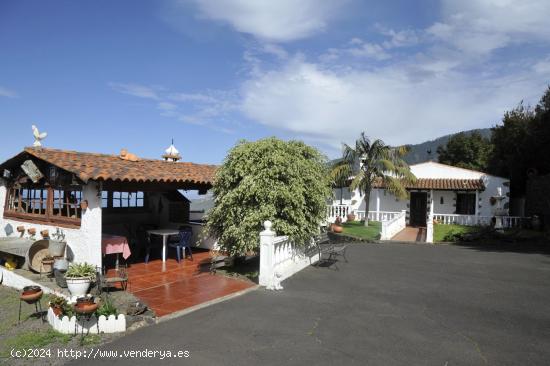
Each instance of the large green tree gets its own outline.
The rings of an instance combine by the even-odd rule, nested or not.
[[[408,150],[405,146],[399,147],[391,147],[379,139],[372,141],[363,132],[353,147],[343,143],[343,154],[342,159],[335,163],[331,171],[331,177],[333,182],[337,182],[346,176],[351,178],[350,190],[359,189],[360,193],[364,195],[365,209],[365,227],[369,224],[368,218],[370,197],[371,191],[376,181],[379,180],[389,192],[393,194],[398,198],[405,198],[409,195],[405,188],[406,182],[412,182],[416,179],[412,173],[403,158],[406,154]]]
[[[493,127],[491,140],[493,147],[489,167],[489,171],[494,174],[509,177],[511,181],[511,192],[513,196],[520,196],[524,194],[528,171],[532,171],[541,174],[550,174],[550,168],[550,120],[550,86],[545,92],[537,106],[532,108],[521,103],[514,109],[505,113],[501,124]]]
[[[527,170],[530,165],[531,156],[534,148],[533,144],[532,129],[533,122],[535,115],[533,109],[520,103],[517,107],[510,111],[505,112],[501,124],[492,128],[492,135],[491,140],[493,148],[489,162],[489,172],[496,175],[510,178],[512,183],[511,188],[512,195],[517,196],[522,195],[525,189],[525,182],[527,175]]]
[[[309,243],[310,238],[319,231],[319,224],[326,218],[326,203],[331,194],[330,182],[325,158],[316,149],[298,141],[284,141],[274,138],[268,138],[253,142],[241,141],[230,151],[221,167],[217,170],[213,189],[214,205],[207,218],[207,232],[218,238],[221,248],[233,255],[241,255],[250,251],[258,251],[259,233],[265,220],[273,221],[273,229],[280,235],[286,235],[298,245]]]
[[[474,170],[486,171],[492,148],[491,141],[487,138],[483,137],[479,132],[475,131],[471,133],[459,133],[451,136],[446,145],[440,145],[437,150],[439,163],[451,165]]]

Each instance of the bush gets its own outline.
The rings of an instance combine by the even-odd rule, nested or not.
[[[218,238],[221,248],[231,255],[242,255],[248,252],[258,250],[259,242],[259,232],[263,230],[262,223],[266,220],[273,221],[273,229],[280,235],[287,235],[298,245],[308,242],[312,235],[318,232],[319,223],[325,218],[327,198],[332,194],[324,157],[316,149],[298,141],[285,142],[275,138],[268,138],[253,142],[241,141],[230,151],[223,164],[217,171],[213,190],[215,205],[208,215],[207,232],[211,235]]]
[[[117,316],[118,314],[117,308],[114,305],[110,299],[106,296],[103,300],[102,304],[100,306],[96,311],[97,316],[99,316],[104,315],[108,319],[109,315],[113,315]]]
[[[76,263],[70,264],[68,269],[64,276],[67,278],[78,278],[85,277],[90,278],[90,280],[94,281],[96,277],[96,268],[92,265],[85,262],[83,263]]]

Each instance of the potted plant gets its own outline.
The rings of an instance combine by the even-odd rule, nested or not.
[[[355,221],[356,217],[355,213],[353,211],[347,214],[347,220],[348,222],[352,222]]]
[[[50,298],[49,305],[54,313],[58,317],[63,314],[63,310],[67,305],[67,301],[64,297],[55,295]]]
[[[332,232],[339,233],[340,233],[343,231],[343,227],[341,226],[342,222],[342,220],[340,216],[336,217],[335,221],[331,226],[331,228]]]
[[[20,299],[30,304],[33,304],[41,298],[43,293],[42,289],[38,286],[28,286],[24,287],[22,292],[20,296]]]
[[[92,281],[95,281],[96,275],[96,270],[94,266],[85,262],[83,263],[78,263],[69,265],[69,267],[65,275],[67,286],[72,295],[81,297],[86,295],[87,292]]]
[[[74,311],[80,314],[90,314],[94,312],[98,309],[99,305],[100,304],[95,302],[95,298],[92,296],[83,296],[85,297],[81,297],[77,298],[76,302],[74,305]]]

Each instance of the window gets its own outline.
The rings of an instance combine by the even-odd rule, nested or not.
[[[82,192],[79,187],[63,188],[58,188],[39,186],[13,186],[8,189],[6,200],[5,212],[4,216],[20,219],[24,219],[58,223],[58,222],[76,225],[80,224],[81,214],[81,210],[80,203],[82,199]]]
[[[102,208],[106,208],[109,207],[109,192],[107,191],[102,191],[101,196],[101,206]]]
[[[81,211],[80,204],[82,200],[82,194],[81,190],[73,190],[53,189],[53,208],[52,212],[54,216],[62,217],[79,218],[81,217]]]
[[[469,193],[457,193],[456,213],[466,215],[475,215],[475,210],[476,201],[475,199],[476,195]]]
[[[11,188],[8,195],[6,210],[14,212],[29,214],[46,215],[47,211],[48,191],[47,189],[35,188]]]
[[[444,198],[442,195],[440,198],[440,204],[443,205],[444,203]]]
[[[102,193],[102,208],[145,208],[145,193],[141,191],[136,192],[104,191]]]

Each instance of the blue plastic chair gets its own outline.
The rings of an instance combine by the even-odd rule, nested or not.
[[[188,230],[179,230],[179,241],[174,243],[169,243],[170,247],[176,248],[177,260],[179,264],[181,257],[181,252],[183,249],[183,257],[185,260],[186,252],[187,248],[192,261],[193,259],[191,245],[192,232]]]

